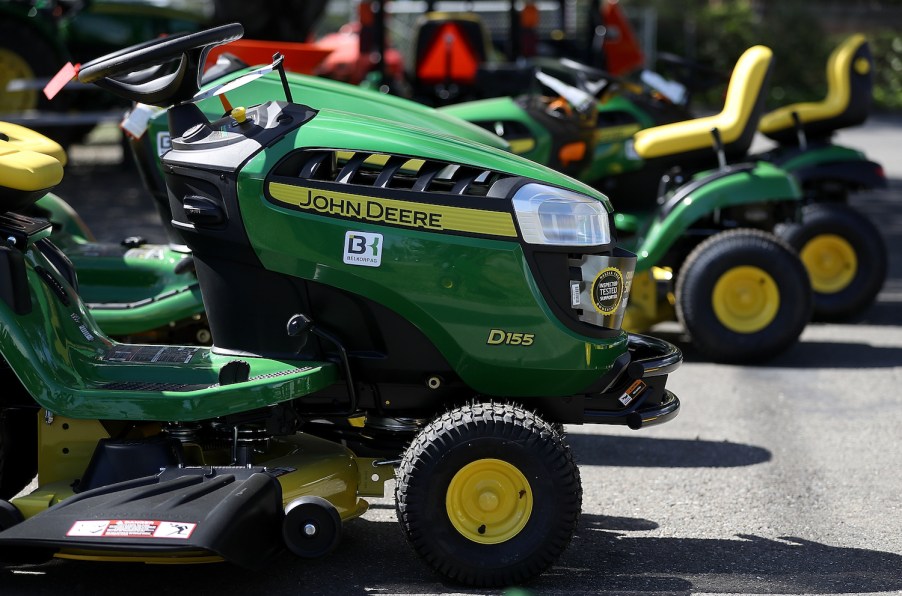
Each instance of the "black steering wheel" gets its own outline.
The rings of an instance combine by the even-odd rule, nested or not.
[[[717,85],[729,82],[730,75],[716,68],[672,53],[660,52],[656,58],[664,71],[669,70],[674,73],[673,77],[684,85],[692,93],[704,91]]]
[[[242,38],[243,28],[241,24],[233,23],[190,34],[180,34],[143,42],[98,58],[81,66],[77,77],[80,82],[94,84],[128,100],[164,107],[190,100],[199,91],[202,68],[209,50],[218,45]]]

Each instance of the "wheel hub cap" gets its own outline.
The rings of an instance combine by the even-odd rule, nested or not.
[[[838,235],[824,234],[815,237],[806,243],[801,252],[800,256],[809,274],[813,288],[816,292],[829,294],[839,292],[849,286],[857,272],[857,257],[854,249],[848,241]]]
[[[446,509],[452,525],[461,535],[474,542],[482,544],[497,544],[513,538],[524,528],[529,519],[533,504],[532,490],[527,479],[517,467],[505,461],[496,459],[481,459],[466,465],[457,472],[452,479],[446,495]]]
[[[779,309],[780,298],[779,289],[773,278],[763,269],[752,266],[740,266],[728,270],[718,279],[713,291],[712,300],[715,314],[720,323],[732,331],[739,333],[754,333],[762,330],[772,323]]]
[[[33,89],[22,91],[10,92],[6,91],[7,86],[10,81],[18,79],[28,80],[36,78],[34,73],[26,61],[21,58],[16,52],[0,48],[0,112],[16,112],[36,108],[38,99],[37,90]]]

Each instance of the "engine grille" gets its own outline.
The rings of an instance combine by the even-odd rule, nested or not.
[[[456,195],[470,197],[507,197],[511,184],[498,184],[505,181],[514,182],[518,177],[487,169],[437,160],[427,160],[406,156],[358,151],[324,150],[306,150],[294,154],[277,166],[273,171],[274,175],[286,178],[326,182],[372,188],[398,189],[416,192]]]

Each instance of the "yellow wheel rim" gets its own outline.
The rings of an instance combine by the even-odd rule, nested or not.
[[[0,47],[0,112],[16,112],[36,108],[38,101],[38,91],[34,89],[7,93],[6,89],[9,82],[16,79],[34,79],[35,75],[28,63],[17,53]]]
[[[718,279],[713,291],[712,298],[715,314],[720,323],[732,331],[739,333],[755,333],[765,328],[774,321],[779,308],[780,298],[779,288],[773,278],[765,270],[752,266],[738,266],[727,271]]]
[[[813,289],[817,292],[827,294],[839,292],[847,288],[854,278],[857,272],[857,258],[855,250],[849,242],[840,236],[829,234],[823,234],[814,237],[806,243],[800,254],[802,260],[809,274]]]
[[[532,512],[533,496],[529,482],[519,469],[506,461],[488,458],[474,461],[460,469],[451,480],[446,497],[446,508],[451,523],[460,534],[471,541],[482,544],[498,544],[514,538],[526,525]]]

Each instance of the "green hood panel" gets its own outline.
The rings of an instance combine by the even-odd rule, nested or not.
[[[550,309],[534,279],[518,238],[507,240],[433,230],[407,228],[300,210],[266,199],[267,174],[302,139],[306,146],[321,136],[324,144],[363,151],[393,152],[510,171],[561,184],[560,175],[500,151],[475,148],[463,141],[432,138],[417,130],[385,124],[385,131],[394,133],[379,140],[373,129],[383,124],[324,110],[299,130],[252,158],[239,173],[238,194],[242,217],[255,223],[246,227],[251,246],[266,269],[337,288],[372,300],[403,316],[431,340],[462,380],[480,394],[494,396],[566,396],[580,393],[609,368],[626,347],[627,334],[613,331],[608,339],[587,338],[567,328]],[[320,194],[330,201],[343,201],[350,195],[363,200],[380,200],[378,189],[352,184],[339,185],[297,180],[295,192]],[[349,236],[378,236],[379,265],[361,267],[343,259]],[[530,345],[501,345],[488,341],[494,330],[532,336]],[[509,218],[511,214],[487,209],[482,214],[500,213]],[[442,207],[424,203],[424,209]],[[486,198],[487,202],[505,200]]]
[[[516,123],[517,137],[527,132],[524,138],[508,138],[512,151],[526,158],[542,164],[549,163],[552,149],[552,140],[548,130],[535,121],[512,97],[502,97],[461,103],[441,108],[439,111],[479,125],[487,130],[492,130],[497,122],[510,129],[512,123]]]
[[[502,149],[507,149],[507,143],[498,137],[474,125],[418,103],[398,97],[319,77],[287,73],[293,101],[317,109],[326,108],[379,118],[429,130],[433,133],[455,136]],[[283,88],[278,73],[271,73],[252,82],[227,93],[227,97],[233,106],[251,106],[267,100],[284,98]],[[217,118],[222,115],[222,107],[218,98],[211,98],[198,104],[208,117]],[[227,75],[231,79],[253,69]]]
[[[636,239],[636,245],[628,248],[638,254],[637,271],[643,271],[657,264],[677,240],[695,223],[707,217],[716,210],[734,206],[772,202],[801,201],[801,192],[795,180],[784,171],[766,162],[756,162],[750,170],[719,175],[719,171],[705,171],[693,176],[692,182],[700,182],[699,186],[690,192],[663,217],[657,212],[653,215],[648,215],[645,224],[638,227],[646,232]]]
[[[862,151],[842,146],[830,144],[830,145],[811,146],[804,151],[800,151],[796,148],[785,149],[781,148],[767,154],[768,160],[776,163],[785,170],[791,172],[804,168],[822,166],[835,163],[867,161],[867,157]]]
[[[312,120],[293,133],[296,147],[317,147],[405,155],[473,166],[521,176],[579,192],[603,202],[610,213],[612,209],[606,196],[589,186],[549,168],[502,150],[476,145],[461,138],[437,136],[426,130],[349,113],[323,109]],[[279,143],[284,155],[288,148]]]

